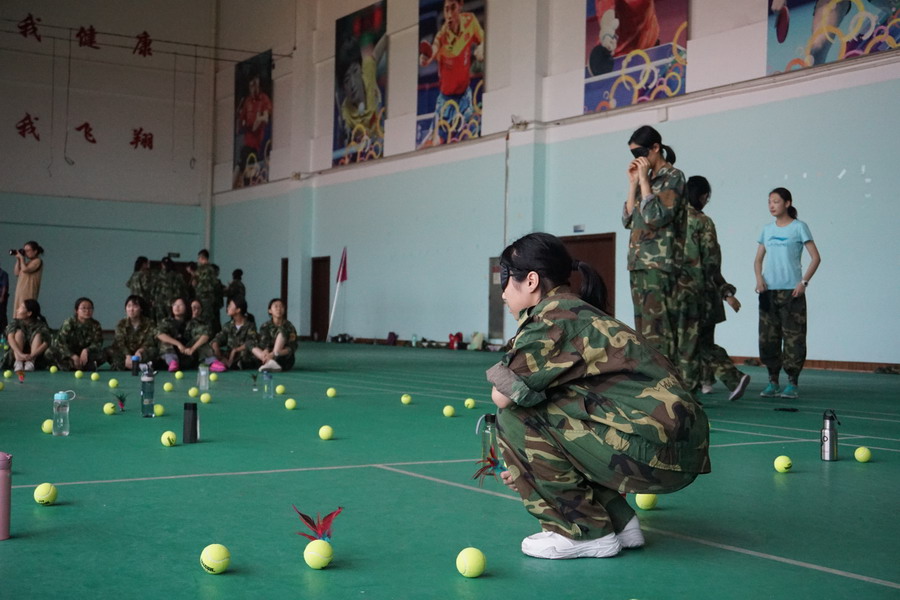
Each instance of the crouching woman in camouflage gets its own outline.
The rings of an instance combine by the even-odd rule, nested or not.
[[[704,411],[683,386],[675,367],[633,330],[600,310],[605,304],[605,289],[599,275],[587,264],[573,260],[559,239],[546,233],[532,233],[507,246],[501,257],[501,284],[508,309],[519,318],[519,329],[506,356],[486,373],[493,386],[492,398],[498,408],[499,441],[508,470],[503,481],[519,492],[527,510],[540,521],[542,532],[523,539],[522,553],[539,558],[609,557],[645,543],[636,514],[620,493],[672,493],[688,485],[700,474],[710,472],[708,424]],[[568,287],[570,274],[576,269],[584,278],[580,296]]]

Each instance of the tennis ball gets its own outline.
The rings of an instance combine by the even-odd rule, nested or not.
[[[110,388],[117,388],[119,383],[117,379],[114,378],[109,380],[108,384]]]
[[[100,374],[96,372],[93,372],[90,377],[92,381],[99,381],[100,379]]]
[[[56,501],[58,494],[57,487],[50,483],[42,483],[35,488],[34,493],[34,499],[38,504],[45,505],[51,505]]]
[[[400,399],[403,404],[409,404],[413,401],[411,395],[407,394],[403,394]]]
[[[785,473],[791,470],[792,466],[792,461],[788,456],[782,455],[776,458],[774,462],[774,466],[775,470],[781,473]]]
[[[210,403],[212,399],[212,398],[211,394],[207,393],[203,393],[200,397],[201,402],[204,403]]]
[[[337,390],[335,388],[331,387],[326,390],[326,396],[330,398],[334,398],[337,394]]]
[[[486,559],[483,553],[478,549],[473,547],[469,547],[462,550],[458,555],[456,559],[456,569],[464,576],[470,578],[478,577],[484,572],[486,565]]]
[[[637,507],[643,510],[650,510],[656,507],[658,500],[657,494],[635,494],[635,503]]]
[[[176,445],[177,441],[177,437],[175,433],[171,431],[167,431],[162,434],[161,438],[161,442],[164,446],[169,447]]]
[[[165,409],[164,405],[160,404],[154,404],[154,408],[153,408],[155,416],[159,417],[164,415],[165,413]]]
[[[193,398],[197,397],[199,394],[199,389],[196,387],[191,387],[188,391],[188,395]]]
[[[865,447],[860,447],[855,450],[854,455],[855,459],[860,463],[864,463],[868,462],[871,458],[872,454],[869,448]]]
[[[211,373],[209,376],[209,380],[214,382],[218,380],[218,374],[216,373]]]
[[[450,405],[446,405],[443,409],[443,415],[446,417],[452,417],[455,415],[455,411],[454,407]]]
[[[210,544],[204,548],[200,556],[200,564],[207,573],[214,574],[219,574],[225,571],[229,565],[230,561],[230,552],[224,545],[218,544]]]
[[[180,370],[175,372],[175,378],[180,380],[181,379],[184,377],[184,373]]]
[[[6,370],[3,374],[5,378],[10,379],[8,378],[12,378],[13,374],[14,373],[10,370]]]
[[[111,402],[107,402],[103,407],[103,412],[108,415],[112,415],[115,414],[116,410],[115,404]]]
[[[174,385],[170,382],[166,382],[163,386],[164,391],[169,392],[170,392],[174,389]]]
[[[468,409],[474,409],[476,405],[476,401],[472,398],[467,398],[464,403],[464,406]]]
[[[52,434],[53,423],[53,419],[47,419],[42,423],[41,428],[42,432],[48,434]]]
[[[58,372],[58,367],[55,365],[53,365],[49,367],[49,371],[50,373],[54,373]]]
[[[314,569],[321,569],[327,566],[333,558],[333,550],[329,542],[321,539],[317,539],[308,543],[303,553],[304,559],[308,566]]]
[[[277,385],[275,388],[275,392],[280,395],[285,393],[286,389],[284,385]]]
[[[284,405],[286,409],[290,410],[294,410],[296,408],[297,404],[295,400],[296,399],[290,398],[285,401]]]
[[[74,374],[75,379],[79,379],[83,378],[84,374],[81,370],[76,370]]]
[[[323,440],[330,440],[333,436],[333,428],[327,425],[323,425],[319,430],[319,437]]]

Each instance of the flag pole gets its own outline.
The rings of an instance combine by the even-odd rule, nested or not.
[[[342,252],[342,255],[337,274],[336,283],[335,296],[329,320],[328,328],[326,332],[326,342],[330,342],[330,333],[333,321],[334,315],[336,311],[336,306],[342,282],[347,279],[347,249],[345,245]]]

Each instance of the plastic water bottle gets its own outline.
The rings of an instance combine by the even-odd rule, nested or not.
[[[268,399],[274,399],[274,387],[275,387],[273,374],[269,371],[262,371],[263,387],[263,398]]]
[[[197,382],[197,386],[200,392],[204,392],[209,390],[209,365],[202,364],[198,367]]]
[[[155,417],[154,406],[155,378],[155,372],[151,370],[150,363],[141,365],[141,409],[142,417],[151,418]]]
[[[140,357],[137,355],[133,355],[131,358],[131,372],[132,376],[138,376],[140,373],[140,364],[139,366]]]
[[[482,460],[494,458],[499,460],[499,449],[497,444],[496,425],[496,415],[492,414],[485,414],[483,428],[481,432]]]
[[[823,426],[821,430],[821,460],[826,461],[838,461],[838,433],[835,423],[840,424],[833,409],[828,409],[823,414]]]
[[[53,405],[53,423],[52,434],[55,436],[68,436],[70,431],[69,411],[70,407],[69,402],[76,397],[74,391],[68,391],[59,391],[54,394]]]
[[[12,455],[4,452],[0,452],[0,541],[5,540],[9,538],[9,533],[11,506],[11,469]]]

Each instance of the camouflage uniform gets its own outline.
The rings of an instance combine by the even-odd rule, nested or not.
[[[504,458],[527,510],[541,522],[542,528],[575,539],[595,539],[621,530],[635,514],[618,492],[670,493],[687,486],[700,474],[709,472],[709,425],[704,411],[682,385],[672,364],[627,326],[581,300],[566,287],[554,288],[538,305],[522,312],[512,350],[488,372],[488,380],[516,404],[498,413],[499,437]]]
[[[770,380],[778,382],[781,367],[786,372],[791,383],[795,385],[805,363],[806,356],[807,310],[805,293],[797,297],[792,296],[793,290],[768,290],[760,294],[759,327],[759,340],[760,360],[767,368]]]
[[[233,320],[229,320],[215,337],[214,340],[223,355],[228,356],[231,350],[244,345],[244,349],[235,356],[230,368],[239,370],[260,367],[260,362],[252,353],[252,348],[256,346],[257,334],[256,329],[252,322],[247,319],[239,329]]]
[[[651,182],[652,196],[645,202],[637,190],[634,211],[629,215],[623,210],[622,220],[625,227],[631,231],[627,266],[630,274],[636,328],[650,344],[675,362],[677,345],[675,333],[678,306],[674,291],[682,260],[686,222],[685,180],[684,173],[667,163],[656,172]]]
[[[246,299],[246,289],[242,281],[235,279],[230,282],[228,286],[224,289],[225,305],[230,301],[239,298]]]
[[[131,363],[124,360],[126,354],[132,355],[139,349],[143,348],[141,362],[152,362],[158,357],[158,345],[156,335],[156,327],[150,319],[142,318],[140,325],[136,330],[131,324],[129,318],[124,318],[117,324],[113,344],[105,349],[106,359],[109,363],[112,370],[131,370]]]
[[[221,328],[219,320],[219,311],[221,307],[221,298],[220,293],[221,283],[216,276],[214,268],[210,263],[198,265],[196,273],[195,298],[200,301],[202,309],[200,320],[206,323],[211,334],[217,333]]]
[[[30,322],[25,320],[17,319],[13,319],[6,328],[6,338],[9,339],[18,331],[22,330],[24,340],[23,349],[30,353],[31,351],[31,343],[35,336],[40,333],[42,341],[49,343],[52,341],[52,334],[50,329],[46,322],[36,319]],[[11,369],[15,361],[14,353],[11,348],[5,349],[5,355],[0,363],[0,368],[5,369]],[[35,369],[43,369],[46,365],[46,352],[40,356],[34,358]]]
[[[168,318],[157,325],[157,335],[165,334],[179,341],[187,347],[193,346],[201,336],[210,334],[205,323],[195,319],[187,320],[180,320],[173,318]],[[210,362],[213,353],[209,343],[202,344],[193,355],[189,356],[181,354],[176,347],[159,340],[159,354],[167,362],[171,360],[177,360],[181,369],[192,368],[201,363]]]
[[[271,319],[263,324],[259,330],[255,347],[270,351],[274,348],[275,341],[278,333],[282,333],[285,338],[285,343],[284,347],[292,350],[289,354],[276,357],[275,359],[283,370],[289,370],[294,366],[295,360],[295,355],[298,345],[298,337],[295,328],[291,322],[285,319],[280,326],[275,325]]]
[[[100,323],[94,319],[90,319],[82,323],[74,316],[66,319],[54,337],[46,353],[47,361],[52,364],[56,364],[62,370],[72,370],[74,366],[70,356],[80,354],[86,347],[88,351],[88,370],[104,362],[104,355],[102,351],[102,329]]]
[[[181,274],[175,271],[171,271],[165,270],[158,273],[155,282],[155,286],[153,294],[154,302],[154,316],[157,322],[161,322],[171,316],[171,307],[172,303],[175,299],[180,297],[190,300],[188,292],[188,287]]]
[[[155,282],[156,277],[154,273],[148,270],[140,270],[134,272],[126,284],[132,294],[141,297],[145,302],[148,308],[153,305]]]
[[[702,214],[689,204],[686,208],[686,229],[682,267],[679,273],[675,293],[678,310],[676,316],[676,325],[675,334],[678,368],[687,389],[693,392],[701,386],[701,368],[699,338],[699,330],[704,308],[705,277],[703,267],[704,243],[704,224],[701,218]]]

